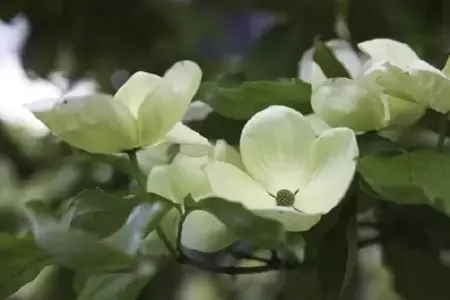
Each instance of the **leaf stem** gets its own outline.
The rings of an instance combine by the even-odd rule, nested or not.
[[[440,122],[439,135],[438,140],[436,146],[436,151],[441,153],[444,149],[445,141],[447,135],[448,127],[448,120],[449,116],[446,112],[445,114],[441,114]]]
[[[150,201],[147,191],[147,182],[146,184],[147,179],[145,175],[141,171],[137,157],[137,153],[138,149],[134,149],[126,152],[128,156],[133,169],[133,175],[137,183],[138,187],[143,199],[149,199]],[[167,249],[174,257],[177,253],[176,249],[172,245],[162,229],[161,229],[160,225],[157,225],[155,230],[161,240]]]

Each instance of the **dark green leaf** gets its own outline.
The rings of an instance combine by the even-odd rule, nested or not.
[[[290,23],[277,24],[270,28],[249,50],[244,57],[243,62],[243,67],[247,80],[259,80],[276,79],[282,77],[297,77],[298,63],[304,51],[310,46],[311,38],[303,33],[299,25],[292,22]]]
[[[402,152],[401,148],[388,139],[377,134],[373,132],[367,132],[369,133],[362,134],[357,136],[357,140],[361,158],[363,155],[373,154],[371,155],[377,154],[390,155],[394,154],[398,154]]]
[[[337,223],[325,236],[320,245],[317,258],[318,264],[319,277],[323,294],[323,299],[330,300],[337,300],[342,299],[343,293],[353,275],[357,260],[357,256],[356,219],[356,197],[352,196],[344,204]]]
[[[17,291],[21,287],[35,278],[44,267],[51,264],[51,259],[45,252],[36,246],[33,239],[29,237],[21,238],[11,235],[0,233],[0,299],[4,299]]]
[[[365,180],[383,199],[405,204],[428,204],[450,215],[450,186],[447,181],[450,176],[450,156],[445,153],[439,153],[429,150],[419,150],[413,152],[390,157],[369,155],[362,158],[359,164],[358,170],[363,176]]]
[[[327,78],[339,78],[337,77],[352,78],[348,72],[341,62],[337,59],[332,50],[324,43],[317,37],[314,41],[314,53],[313,58],[316,63],[320,66]]]
[[[312,112],[310,104],[311,86],[308,84],[298,79],[286,79],[277,81],[247,81],[238,86],[232,87],[225,87],[213,82],[206,82],[202,84],[199,91],[198,98],[207,103],[217,112],[226,117],[234,119],[245,120],[250,118],[257,112],[272,105],[282,105],[290,107],[300,111],[305,114]]]
[[[80,271],[91,272],[112,271],[132,268],[136,266],[137,260],[124,253],[117,250],[98,240],[96,237],[84,232],[76,230],[68,230],[67,224],[62,223],[53,218],[36,203],[30,203],[26,206],[30,212],[29,217],[33,233],[37,246],[42,249],[52,257],[53,261],[58,263]]]
[[[206,211],[216,216],[220,221],[226,225],[229,230],[239,237],[251,241],[254,245],[272,249],[276,249],[285,245],[286,239],[286,234],[281,224],[276,221],[258,216],[245,208],[242,204],[214,197],[211,197],[203,200],[197,203],[196,209]]]
[[[422,247],[412,247],[408,244],[397,239],[383,244],[383,259],[386,266],[393,275],[393,281],[396,291],[402,296],[402,299],[415,300],[429,299],[438,300],[447,300],[450,293],[450,287],[449,283],[450,277],[450,269],[442,263],[440,256],[439,251],[422,243]]]
[[[73,199],[71,210],[71,226],[85,230],[103,236],[109,235],[120,228],[132,210],[138,203],[137,199],[135,197],[123,198],[117,197],[114,195],[108,194],[97,188],[96,189],[88,190],[82,192]]]

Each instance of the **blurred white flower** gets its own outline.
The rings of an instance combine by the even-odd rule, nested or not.
[[[9,125],[23,127],[32,135],[37,137],[46,135],[49,132],[46,126],[33,115],[24,105],[29,103],[48,98],[60,98],[63,94],[78,95],[82,95],[94,93],[97,89],[97,84],[92,80],[82,80],[78,82],[68,91],[69,81],[60,73],[54,72],[52,82],[41,78],[29,78],[23,67],[21,59],[22,50],[29,33],[29,23],[25,17],[18,15],[9,22],[4,22],[0,20],[0,121],[4,122]],[[60,83],[63,82],[63,86],[55,84],[57,76]]]

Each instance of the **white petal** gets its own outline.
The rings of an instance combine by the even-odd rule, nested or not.
[[[174,156],[170,153],[173,148],[173,144],[167,142],[165,143],[160,143],[154,146],[148,147],[141,150],[137,152],[137,156],[140,168],[147,173],[154,167],[158,165],[166,165],[170,163]]]
[[[147,179],[147,191],[153,193],[157,194],[163,197],[176,203],[182,203],[182,198],[177,194],[172,185],[170,180],[169,173],[169,166],[155,166],[150,172]]]
[[[184,111],[185,112],[189,106],[192,99],[196,93],[199,87],[201,80],[202,76],[202,72],[199,66],[195,62],[186,60],[175,63],[164,75],[163,79],[168,85],[172,87],[173,91],[180,96],[180,101],[184,101],[186,107]]]
[[[423,70],[424,65],[420,64],[421,68],[408,69],[408,72],[403,72],[398,68],[389,64],[384,64],[382,68],[379,68],[370,75],[375,76],[379,85],[385,88],[385,93],[406,101],[414,102],[442,113],[446,113],[450,111],[450,101],[447,100],[450,93],[450,79],[442,74],[435,71]]]
[[[352,181],[355,172],[357,156],[359,152],[354,132],[347,128],[334,128],[324,132],[317,140],[312,151],[310,166],[311,176],[308,183],[297,193],[294,205],[298,210],[308,214],[322,214],[327,213],[338,204],[345,195]]]
[[[438,69],[426,62],[422,60],[417,60],[410,64],[410,65],[406,71],[409,73],[413,73],[417,71],[426,71],[433,72],[442,76],[445,77],[445,75]]]
[[[347,41],[338,39],[334,39],[326,42],[325,44],[331,49],[333,53],[353,78],[360,72],[361,67],[361,61],[357,54],[352,47]],[[310,48],[304,53],[300,62],[300,73],[299,77],[304,80],[310,83],[315,87],[327,79],[320,67],[313,60],[314,48]]]
[[[225,225],[218,220],[214,215],[204,211],[192,211],[186,218],[183,224],[182,230],[181,241],[182,245],[190,249],[205,252],[216,252],[232,244],[237,238],[227,229]]]
[[[169,175],[173,186],[176,190],[178,195],[179,195],[183,198],[191,193],[194,199],[201,199],[212,195],[212,191],[211,189],[205,173],[202,168],[208,161],[208,156],[198,157],[192,157],[179,153],[169,167]]]
[[[241,156],[245,167],[249,174],[269,192],[274,195],[281,189],[287,189],[293,192],[298,189],[299,185],[305,180],[304,167],[305,162],[315,139],[315,133],[304,118],[302,114],[290,108],[282,106],[272,106],[257,113],[247,122],[242,131],[240,143]]]
[[[268,209],[276,206],[276,201],[255,181],[247,174],[233,165],[221,162],[209,162],[204,168],[209,182],[213,192],[217,196],[231,201],[240,202],[249,209]]]
[[[213,158],[215,161],[219,161],[228,163],[233,165],[244,171],[245,171],[245,169],[240,154],[224,140],[217,140],[215,145],[214,147]]]
[[[139,108],[138,121],[139,142],[141,146],[146,146],[154,144],[158,142],[165,137],[168,132],[174,127],[176,123],[180,122],[189,104],[183,97],[175,93],[172,87],[168,85],[166,81],[161,81],[158,85],[153,88],[151,92],[147,94],[144,101]]]
[[[386,126],[389,120],[389,113],[387,101],[387,97],[380,91],[367,88],[364,82],[343,78],[336,78],[328,80],[316,89],[311,97],[311,104],[315,113],[328,124],[334,127],[348,127],[356,131],[362,131],[377,130]]]
[[[140,106],[149,92],[157,85],[162,82],[162,78],[154,74],[149,73],[141,71],[138,71],[131,76],[119,89],[116,93],[114,97],[115,99],[120,101],[126,105],[134,117],[137,119],[139,111]]]
[[[180,144],[180,151],[185,154],[193,156],[202,156],[207,154],[212,151],[212,146],[206,138],[201,135],[197,132],[191,129],[187,126],[180,122],[178,122],[172,128],[163,139],[165,141],[176,144]]]
[[[403,69],[408,67],[411,63],[419,58],[417,55],[407,44],[393,40],[384,38],[379,38],[366,41],[358,44],[358,48],[362,51],[368,54],[371,58],[373,63],[376,63],[382,61],[386,61]]]
[[[318,136],[323,132],[331,128],[331,126],[326,123],[326,122],[319,118],[317,114],[313,113],[310,114],[305,116],[305,118],[317,136]]]
[[[32,103],[27,106],[34,114],[41,121],[57,136],[71,145],[85,150],[92,153],[116,153],[136,147],[136,132],[134,120],[125,106],[120,101],[114,101],[112,97],[102,94],[90,96],[66,99],[60,103],[58,100],[45,100]]]
[[[279,207],[279,206],[272,209],[262,210],[254,210],[253,212],[263,217],[274,219],[282,224],[286,231],[307,231],[313,226],[320,221],[321,215],[319,214],[316,215],[306,214],[296,211],[292,208],[288,207]]]

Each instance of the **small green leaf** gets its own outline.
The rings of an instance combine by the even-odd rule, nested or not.
[[[85,281],[84,286],[76,300],[133,300],[137,299],[141,291],[156,270],[150,265],[147,263],[141,266],[135,273],[111,274],[106,274],[91,276]]]
[[[324,43],[318,38],[315,38],[314,43],[314,54],[313,59],[320,67],[328,79],[329,78],[336,78],[340,77],[347,78],[352,78],[348,72],[341,62],[337,59],[332,50]]]
[[[119,230],[109,237],[103,240],[103,242],[119,250],[131,255],[135,255],[141,244],[142,239],[145,234],[155,229],[163,217],[172,207],[166,202],[158,202],[153,204],[147,203],[143,203],[134,208],[124,225]]]
[[[51,259],[45,252],[36,246],[33,239],[29,237],[21,238],[11,235],[0,233],[0,299],[5,299],[24,285],[33,280],[40,272],[44,267],[51,264]]]
[[[83,191],[73,199],[71,210],[71,220],[70,225],[73,227],[85,230],[99,235],[100,236],[106,236],[111,234],[115,231],[119,229],[122,224],[126,221],[127,217],[138,202],[135,197],[126,198],[121,198],[114,195],[108,194],[96,187],[95,189]]]
[[[246,120],[252,117],[255,113],[272,105],[284,105],[300,111],[305,114],[312,112],[310,103],[311,89],[310,85],[298,79],[285,79],[277,81],[247,81],[237,86],[227,87],[214,82],[204,82],[201,86],[197,97],[211,106],[215,111],[224,116],[229,118],[241,120]]]
[[[216,216],[221,222],[225,224],[230,231],[234,233],[237,237],[251,241],[255,246],[259,246],[271,249],[276,249],[285,245],[286,239],[286,234],[281,224],[274,220],[264,218],[256,215],[244,207],[242,204],[215,197],[211,197],[203,200],[197,203],[196,209],[206,211]]]
[[[37,203],[33,202],[26,205],[29,211],[29,217],[33,233],[37,246],[50,255],[55,262],[69,267],[76,270],[88,272],[111,271],[133,268],[138,261],[124,253],[117,250],[98,240],[96,237],[84,232],[76,230],[68,230],[68,226],[49,215],[49,213],[41,208]]]
[[[362,158],[359,164],[358,170],[363,176],[365,180],[383,199],[393,201],[402,204],[429,204],[450,216],[450,186],[447,179],[450,178],[450,156],[446,153],[439,153],[429,150],[419,150],[413,152],[399,155],[392,157],[369,155]]]
[[[332,300],[337,300],[342,299],[344,291],[351,279],[357,262],[357,256],[356,217],[356,197],[351,197],[344,204],[337,223],[325,236],[320,245],[317,258],[318,264],[319,277],[321,284],[323,295],[323,299]]]

